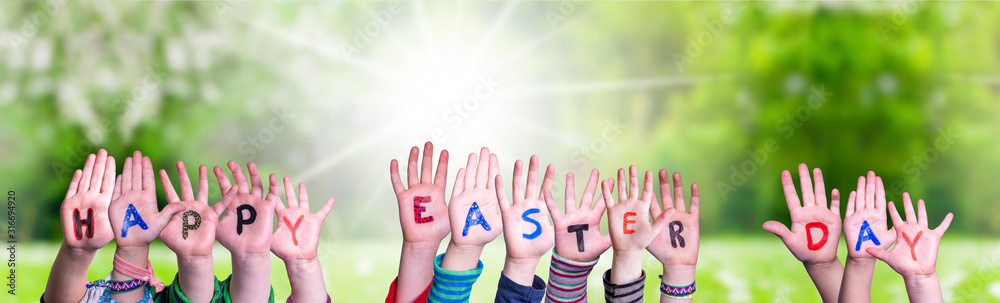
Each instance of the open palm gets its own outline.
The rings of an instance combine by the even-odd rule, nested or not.
[[[206,256],[211,255],[220,215],[234,197],[236,192],[230,189],[219,202],[212,206],[208,206],[208,193],[207,168],[203,165],[199,166],[198,185],[197,197],[194,193],[185,167],[182,161],[178,161],[176,166],[182,195],[178,196],[166,171],[160,170],[161,183],[169,203],[183,206],[187,210],[173,216],[158,236],[165,245],[177,254],[184,255]]]
[[[669,209],[650,221],[650,205],[653,198],[652,173],[647,171],[645,175],[645,180],[641,196],[638,187],[638,179],[636,166],[629,166],[629,181],[626,185],[624,168],[618,170],[618,196],[619,202],[615,204],[612,194],[615,182],[610,178],[602,183],[602,192],[607,207],[609,228],[612,241],[612,246],[615,251],[640,251],[646,248],[665,226],[666,220],[675,212],[674,208]]]
[[[508,257],[514,259],[538,259],[552,248],[554,244],[553,228],[549,221],[549,215],[539,191],[537,182],[538,172],[538,157],[534,155],[530,158],[527,182],[526,187],[523,182],[523,164],[521,160],[516,161],[514,166],[513,189],[513,205],[509,204],[503,185],[502,177],[498,175],[495,182],[497,196],[502,214],[504,237]],[[549,165],[546,169],[542,184],[542,191],[551,191],[554,177],[554,166]],[[538,224],[526,221],[522,216],[527,216],[535,220]]]
[[[445,190],[447,182],[448,162],[448,154],[446,150],[441,152],[436,173],[432,177],[432,167],[433,145],[428,141],[424,147],[424,153],[419,175],[417,171],[419,150],[415,146],[411,150],[407,165],[407,183],[405,187],[400,178],[397,160],[392,160],[390,164],[390,177],[397,199],[400,223],[403,233],[404,241],[411,243],[430,243],[436,246],[447,236],[450,231],[448,207],[445,201]]]
[[[697,183],[691,184],[691,199],[690,212],[688,212],[684,201],[683,184],[680,174],[676,172],[673,175],[673,195],[671,197],[670,180],[666,170],[661,170],[659,174],[660,194],[663,205],[662,209],[655,197],[650,205],[650,213],[654,218],[658,217],[663,213],[663,209],[672,209],[676,210],[666,220],[666,228],[662,228],[652,242],[646,249],[664,265],[696,265],[697,263],[700,241],[699,216],[700,197]],[[678,234],[672,238],[672,231]]]
[[[579,262],[588,262],[596,259],[612,245],[610,235],[602,235],[599,227],[601,219],[606,209],[606,205],[603,200],[603,196],[599,195],[596,203],[594,198],[599,178],[598,170],[593,169],[581,199],[578,205],[575,196],[575,179],[573,173],[567,173],[566,177],[565,198],[565,214],[562,214],[551,195],[551,191],[543,191],[546,204],[553,221],[555,237],[555,253],[565,258]],[[579,231],[582,235],[582,239],[576,238]],[[572,225],[575,231],[569,231]]]
[[[782,184],[791,218],[791,229],[776,221],[768,221],[763,225],[763,229],[772,233],[779,237],[793,255],[800,261],[807,264],[832,262],[837,259],[837,253],[841,232],[841,220],[839,207],[840,199],[839,191],[834,188],[831,194],[831,203],[827,209],[825,189],[822,173],[819,168],[815,168],[813,172],[815,180],[815,190],[806,165],[801,163],[798,168],[802,190],[802,201],[801,203],[789,171],[782,171]]]
[[[155,240],[174,214],[183,211],[185,207],[179,204],[167,204],[161,212],[156,204],[155,176],[150,159],[141,155],[140,151],[135,151],[132,157],[126,158],[123,165],[123,172],[114,191],[112,200],[109,209],[109,217],[115,236],[117,247],[145,247]]]
[[[896,234],[894,230],[887,229],[886,206],[884,187],[880,177],[876,177],[874,172],[869,171],[867,177],[859,177],[858,189],[850,194],[846,211],[846,215],[843,225],[848,251],[848,256],[855,259],[868,259],[875,258],[866,252],[867,247],[874,247],[882,249],[888,249],[896,239]],[[858,241],[866,223],[875,236],[858,245]],[[865,235],[870,237],[866,230]]]
[[[106,150],[101,149],[96,156],[92,154],[88,156],[83,169],[75,171],[64,200],[60,208],[60,214],[64,238],[64,242],[71,248],[94,251],[104,247],[115,237],[108,216],[108,209],[115,186],[115,158],[107,156]],[[80,221],[92,222],[93,230],[88,229],[90,225],[84,224],[77,230],[76,223]]]
[[[272,173],[266,199],[264,198],[261,177],[255,164],[251,162],[247,164],[250,175],[250,184],[239,166],[231,160],[228,165],[237,184],[232,185],[221,168],[217,167],[214,170],[222,192],[228,192],[231,187],[237,187],[237,193],[225,210],[216,232],[217,241],[232,252],[259,253],[268,253],[270,249],[270,239],[272,234],[274,211],[274,205],[278,199],[278,183]],[[250,217],[254,219],[252,223],[248,223]],[[240,222],[241,217],[244,221]]]
[[[477,246],[481,247],[495,239],[503,230],[502,219],[499,212],[499,208],[495,186],[495,178],[499,170],[499,166],[495,155],[490,153],[488,148],[483,147],[479,156],[474,153],[470,154],[466,168],[459,170],[449,205],[449,212],[452,236],[451,241],[457,245]],[[474,206],[483,217],[481,224],[477,224],[477,212],[471,211]],[[466,221],[470,222],[466,230]]]
[[[330,197],[320,210],[313,215],[309,210],[309,201],[305,184],[298,185],[299,194],[297,198],[290,179],[287,175],[283,181],[288,205],[287,209],[280,200],[275,205],[275,210],[279,221],[277,230],[273,234],[271,238],[270,249],[275,255],[285,261],[294,260],[309,260],[316,259],[319,239],[323,221],[329,213],[334,203],[334,198]],[[276,183],[275,179],[270,181]]]
[[[889,251],[877,248],[868,248],[867,252],[887,264],[904,278],[911,276],[920,275],[924,276],[936,273],[936,259],[941,238],[951,224],[953,216],[950,212],[936,229],[930,230],[928,226],[928,221],[924,201],[918,199],[918,213],[915,215],[909,194],[904,192],[903,197],[906,221],[902,220],[894,204],[889,202],[890,213],[897,236],[897,240],[901,239],[904,241],[897,241],[895,246]]]

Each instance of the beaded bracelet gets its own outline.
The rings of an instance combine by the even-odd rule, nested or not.
[[[106,303],[125,303],[111,298],[111,293],[110,288],[106,288],[99,302]],[[143,298],[135,303],[149,303],[152,297],[149,291],[151,287],[150,288],[149,284],[144,283],[144,288],[143,286],[144,291]]]
[[[134,279],[122,281],[110,280],[102,280],[104,279],[91,282],[87,283],[87,288],[98,287],[105,287],[111,293],[123,293],[133,291],[146,284],[148,282],[137,279]]]
[[[661,294],[668,297],[679,299],[690,299],[695,292],[696,288],[694,281],[689,285],[680,287],[672,286],[666,284],[661,282],[660,289]],[[662,279],[662,275],[660,275],[661,281]]]

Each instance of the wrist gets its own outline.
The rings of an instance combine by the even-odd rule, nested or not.
[[[932,287],[939,287],[939,280],[936,272],[928,274],[912,274],[903,276],[904,282],[908,290],[909,289],[924,289]]]
[[[178,254],[177,257],[178,269],[181,270],[189,269],[190,270],[197,270],[206,269],[212,270],[214,266],[214,258],[210,255],[205,256],[203,255],[192,255]]]
[[[456,271],[463,271],[473,269],[478,267],[479,259],[483,249],[483,246],[473,245],[464,245],[451,242],[448,246],[440,266],[442,269]]]
[[[632,282],[638,279],[642,276],[641,261],[642,263],[642,250],[634,251],[616,251],[613,252],[613,257],[610,278],[610,282],[617,284],[622,284]]]
[[[142,246],[124,247],[120,246],[115,249],[115,255],[129,263],[142,267],[145,266],[148,260],[149,248],[148,246]]]
[[[440,242],[410,242],[404,241],[402,246],[403,254],[404,256],[408,255],[428,257],[432,258],[437,255],[437,252],[440,246]]]
[[[685,286],[695,282],[696,265],[663,265],[662,283],[672,286]]]
[[[516,283],[525,286],[531,286],[534,280],[535,271],[539,262],[540,258],[530,259],[521,259],[506,257],[503,270],[503,274]]]
[[[64,242],[62,248],[67,254],[75,259],[82,258],[88,258],[92,259],[96,255],[97,249],[89,249],[83,248],[73,247]]]
[[[271,257],[271,253],[243,252],[239,253],[232,253],[231,256],[234,270],[238,267],[248,269],[260,268],[265,267],[270,268]]]
[[[842,267],[842,264],[840,263],[839,256],[829,261],[812,262],[806,261],[802,262],[806,270],[812,270],[825,271],[834,269]]]
[[[298,274],[312,272],[317,270],[321,270],[321,265],[317,256],[309,259],[295,259],[283,260],[286,269],[291,277],[294,274]]]

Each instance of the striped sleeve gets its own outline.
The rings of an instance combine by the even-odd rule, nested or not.
[[[438,303],[465,302],[469,302],[472,287],[482,272],[484,264],[480,261],[475,269],[463,271],[454,271],[442,269],[440,265],[443,258],[444,254],[436,256],[434,263],[434,275],[430,292],[428,296],[428,302]]]
[[[551,262],[545,303],[580,302],[587,302],[587,279],[591,271],[598,261],[598,259],[586,262],[578,262],[563,257],[553,252]]]
[[[610,274],[611,270],[609,269],[603,274],[603,281],[605,289],[605,298],[606,302],[613,303],[626,302],[630,303],[637,302],[643,302],[643,291],[645,279],[646,276],[644,271],[639,279],[635,281],[623,284],[615,284],[610,282]]]

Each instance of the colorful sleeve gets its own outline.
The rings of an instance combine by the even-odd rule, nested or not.
[[[397,281],[398,277],[390,284],[390,288],[386,298],[385,303],[395,303],[395,293],[397,285]],[[431,288],[431,284],[428,284],[427,288],[411,303],[426,303],[427,299],[429,293]]]
[[[229,290],[232,277],[231,273],[224,281],[220,282],[218,287],[221,289],[221,296],[215,296],[219,299],[212,301],[218,303],[233,303],[230,294],[230,290]],[[270,294],[269,298],[268,303],[274,303],[274,292],[273,287],[270,287]]]
[[[541,302],[544,297],[546,288],[545,281],[535,274],[532,285],[528,286],[519,284],[513,281],[505,275],[501,274],[495,299],[495,303],[520,302],[531,302],[536,303]]]
[[[587,293],[587,279],[594,266],[598,263],[598,259],[586,262],[579,262],[564,258],[553,252],[551,261],[546,298],[546,303],[579,302],[585,302]]]
[[[431,290],[428,297],[428,302],[433,302],[435,303],[468,302],[470,298],[472,287],[482,272],[484,264],[480,261],[475,269],[463,271],[454,271],[442,269],[440,264],[444,254],[436,256],[434,263],[434,277],[432,283]]]
[[[156,293],[153,298],[153,301],[159,303],[192,303],[186,297],[178,282],[179,280],[179,275],[175,274],[175,277],[172,282],[163,289],[163,291]],[[222,296],[222,292],[220,288],[221,283],[218,279],[213,277],[215,282],[212,302],[217,302]]]
[[[626,302],[630,303],[643,301],[643,291],[645,278],[646,276],[644,271],[639,279],[635,281],[623,284],[615,284],[610,282],[610,269],[603,274],[603,281],[605,289],[605,296],[606,302],[617,303],[622,302]]]

